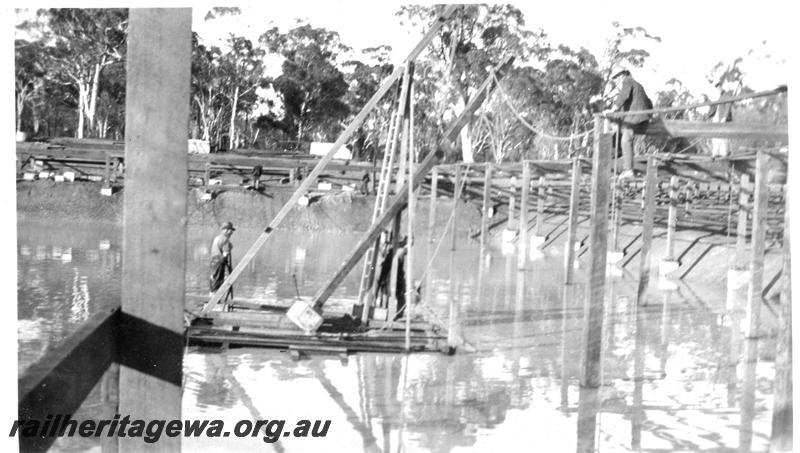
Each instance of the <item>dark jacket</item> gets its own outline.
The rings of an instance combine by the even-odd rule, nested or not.
[[[614,104],[614,109],[620,111],[635,111],[652,109],[653,105],[642,86],[631,77],[627,75],[624,79]],[[650,114],[633,114],[627,115],[622,119],[623,123],[634,125],[642,123],[649,120]]]
[[[711,106],[707,115],[707,118],[715,122],[723,123],[732,121],[732,111],[733,103],[722,103],[724,104],[713,105]],[[728,98],[733,96],[733,93],[728,92],[724,92],[720,94],[720,99]]]

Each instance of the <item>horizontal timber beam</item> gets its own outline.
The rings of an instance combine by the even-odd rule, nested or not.
[[[782,125],[739,123],[715,123],[656,119],[636,130],[637,134],[660,136],[707,138],[746,139],[758,139],[784,141],[788,141],[788,126]]]

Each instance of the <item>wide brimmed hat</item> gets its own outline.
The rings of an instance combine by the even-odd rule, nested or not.
[[[629,75],[632,73],[627,69],[623,69],[619,71],[614,75],[612,76],[612,80],[617,78],[623,75]]]
[[[222,230],[229,229],[233,231],[237,230],[233,226],[232,222],[228,221],[229,222],[224,223],[221,228]]]

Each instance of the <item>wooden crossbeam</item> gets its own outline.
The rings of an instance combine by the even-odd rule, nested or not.
[[[119,306],[115,308],[97,313],[84,322],[74,333],[47,351],[43,357],[25,370],[18,380],[18,408],[20,420],[36,420],[43,422],[48,415],[61,414],[71,414],[78,410],[85,399],[117,356],[117,343],[116,328],[119,315]],[[20,435],[20,451],[31,452],[46,451],[57,437],[32,437]]]
[[[408,198],[408,182],[398,193],[387,207],[384,212],[369,229],[357,244],[334,275],[318,293],[313,300],[314,307],[319,310],[360,259],[381,232],[398,213],[405,208]],[[438,162],[442,155],[452,149],[452,143],[466,123],[464,118],[472,115],[480,106],[489,91],[495,88],[495,76],[499,81],[510,68],[514,58],[508,58],[496,72],[494,78],[490,75],[482,86],[483,88],[469,102],[462,113],[451,125],[444,134],[435,152],[429,153],[418,166],[411,183],[414,190],[421,185],[431,170]]]
[[[332,146],[328,152],[305,178],[300,185],[249,249],[241,260],[214,294],[207,305],[203,308],[203,312],[208,312],[221,300],[258,252],[270,237],[272,232],[294,208],[298,200],[304,195],[338,150],[348,141],[379,102],[401,76],[405,69],[406,64],[396,66],[395,70],[383,83]],[[443,24],[459,6],[455,5],[449,5],[431,26],[427,33],[406,58],[403,62],[412,62],[433,39]]]
[[[737,96],[712,101],[708,101],[700,103],[670,107],[657,107],[650,109],[625,112],[614,112],[602,115],[608,119],[620,118],[630,114],[659,114],[683,111],[709,106],[718,105],[763,97],[772,96],[789,91],[787,85],[782,85],[774,89],[748,94],[744,94]]]
[[[656,119],[637,130],[637,134],[660,136],[707,138],[746,139],[761,139],[787,142],[788,138],[788,125],[740,123],[714,123]]]

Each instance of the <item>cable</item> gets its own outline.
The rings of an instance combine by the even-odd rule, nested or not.
[[[595,129],[591,129],[581,133],[568,136],[556,136],[548,134],[532,125],[524,119],[516,108],[512,105],[495,74],[492,72],[492,77],[494,78],[497,88],[501,95],[504,102],[512,111],[520,122],[533,132],[543,138],[554,141],[568,141],[586,136],[592,133]]]
[[[785,84],[774,89],[751,94],[732,97],[711,101],[693,104],[689,104],[680,106],[656,108],[642,110],[618,112],[613,112],[602,114],[606,118],[619,120],[622,117],[629,115],[644,114],[659,114],[689,110],[702,107],[718,105],[744,100],[767,96],[771,96],[787,92],[788,88]]]

